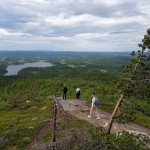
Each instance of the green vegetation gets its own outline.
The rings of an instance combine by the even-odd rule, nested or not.
[[[23,150],[26,146],[31,140],[34,135],[45,123],[45,121],[51,117],[51,112],[48,110],[51,109],[47,106],[51,106],[51,101],[46,99],[44,101],[44,98],[42,102],[38,101],[33,101],[29,103],[25,103],[20,106],[21,107],[11,108],[0,109],[0,114],[3,114],[0,116],[1,124],[0,122],[0,127],[1,139],[4,135],[5,136],[4,141],[2,141],[0,145],[0,149],[12,149],[16,147],[17,149],[21,149]]]
[[[108,134],[102,131],[98,128],[90,124],[85,121],[77,119],[73,117],[67,122],[67,126],[64,126],[61,131],[63,131],[61,133],[57,135],[57,139],[58,145],[56,144],[58,150],[75,150],[73,149],[80,150],[99,150],[97,149],[110,150],[148,150],[148,149],[145,145],[149,140],[146,136],[142,135],[135,136],[127,132],[123,132],[116,134]],[[54,146],[51,145],[51,140],[50,142],[51,135],[48,133],[44,139],[44,144],[38,144],[35,148],[34,150],[44,149],[45,150],[50,149]]]
[[[65,82],[69,90],[67,95],[71,98],[75,98],[75,90],[78,85],[81,89],[81,98],[88,101],[90,104],[91,98],[91,92],[96,91],[97,95],[101,100],[101,104],[100,108],[111,113],[119,96],[119,92],[117,89],[117,82],[120,76],[123,74],[122,69],[122,65],[129,63],[130,56],[128,53],[124,53],[120,54],[116,53],[107,54],[101,53],[92,54],[86,53],[68,53],[61,53],[61,55],[56,53],[52,53],[40,54],[35,52],[31,55],[27,53],[23,56],[22,52],[16,53],[14,51],[14,56],[10,56],[6,53],[2,53],[0,57],[0,114],[2,114],[0,117],[0,133],[1,137],[6,136],[8,137],[2,145],[0,142],[0,149],[8,149],[12,148],[19,150],[24,149],[31,140],[38,129],[42,127],[46,120],[51,118],[52,114],[51,108],[52,106],[52,101],[46,98],[54,93],[62,94],[62,86]],[[42,61],[51,62],[55,66],[44,68],[26,68],[20,71],[18,75],[14,76],[3,76],[6,72],[6,67],[10,64],[21,64],[26,62],[30,62]],[[149,99],[133,99],[132,97],[132,102],[139,106],[140,109],[137,109],[137,118],[136,122],[146,127],[150,128],[149,109],[150,111]],[[121,139],[117,139],[112,135],[113,140],[108,142],[111,144],[117,140],[121,141]],[[80,126],[82,121],[77,121],[76,126]],[[89,129],[92,128],[84,122],[85,126]],[[45,136],[45,141],[50,136],[48,132],[47,138]],[[32,101],[27,104],[27,100]],[[99,134],[97,137],[101,137]],[[128,137],[129,135],[125,135]]]

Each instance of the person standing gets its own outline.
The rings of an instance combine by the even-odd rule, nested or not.
[[[78,101],[80,98],[80,89],[81,88],[77,87],[76,92],[76,97]]]
[[[96,114],[97,118],[95,119],[100,119],[98,112],[98,108],[97,108],[99,105],[99,100],[96,96],[96,93],[94,91],[92,94],[92,100],[90,112],[90,116],[89,114],[88,116],[90,119],[94,108],[96,109]]]
[[[63,92],[63,100],[66,100],[66,95],[68,91],[67,87],[65,86],[67,85],[64,85]]]

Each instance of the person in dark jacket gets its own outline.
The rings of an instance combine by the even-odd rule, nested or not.
[[[68,90],[66,86],[67,85],[64,85],[63,90],[63,100],[66,100],[66,95]]]

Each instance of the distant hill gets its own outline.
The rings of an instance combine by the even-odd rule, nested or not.
[[[42,50],[44,51],[40,50],[42,51],[0,51],[0,56],[8,56],[12,57],[10,56],[17,57],[26,57],[45,56],[43,57],[48,56],[56,56],[54,57],[59,56],[57,57],[62,56],[93,56],[97,55],[95,56],[100,55],[118,55],[123,56],[127,55],[125,56],[130,56],[130,52],[76,52],[68,51],[70,52],[66,51],[46,51]]]

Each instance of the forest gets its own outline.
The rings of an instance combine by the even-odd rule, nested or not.
[[[124,82],[122,79],[125,74],[123,65],[129,65],[132,57],[129,52],[124,52],[120,53],[114,52],[106,53],[102,52],[96,53],[98,52],[53,52],[35,51],[17,52],[19,51],[9,52],[1,51],[0,54],[0,126],[0,149],[4,150],[11,149],[21,150],[25,149],[39,129],[43,126],[48,119],[52,118],[52,100],[48,99],[49,96],[55,93],[62,96],[62,89],[64,84],[66,84],[68,88],[68,98],[73,99],[75,98],[75,89],[80,86],[81,90],[81,99],[86,100],[90,105],[91,99],[91,94],[94,90],[101,101],[100,109],[104,110],[112,114],[112,112],[120,95],[121,90],[119,81]],[[133,137],[135,136],[124,131],[120,136],[107,134],[102,132],[97,132],[97,128],[81,120],[72,117],[73,126],[80,129],[81,126],[85,128],[88,135],[92,135],[92,143],[90,143],[89,149],[94,149],[93,147],[100,141],[104,140],[101,144],[104,150],[110,149],[119,150],[125,150],[128,145],[128,150],[149,149],[145,143],[149,140],[144,136]],[[122,109],[123,115],[116,116],[115,120],[121,123],[132,122],[139,124],[147,128],[150,128],[150,103],[149,90],[148,85],[144,89],[144,93],[148,93],[134,96],[130,95],[127,99],[130,103],[130,109]],[[52,67],[39,68],[33,67],[25,68],[18,72],[18,75],[6,76],[7,70],[7,66],[12,65],[24,64],[25,63],[39,62],[40,61],[53,63]],[[43,140],[44,143],[51,139],[51,128]],[[69,149],[82,149],[77,145]],[[66,127],[63,127],[63,130],[70,130]],[[27,104],[27,100],[32,101]]]

